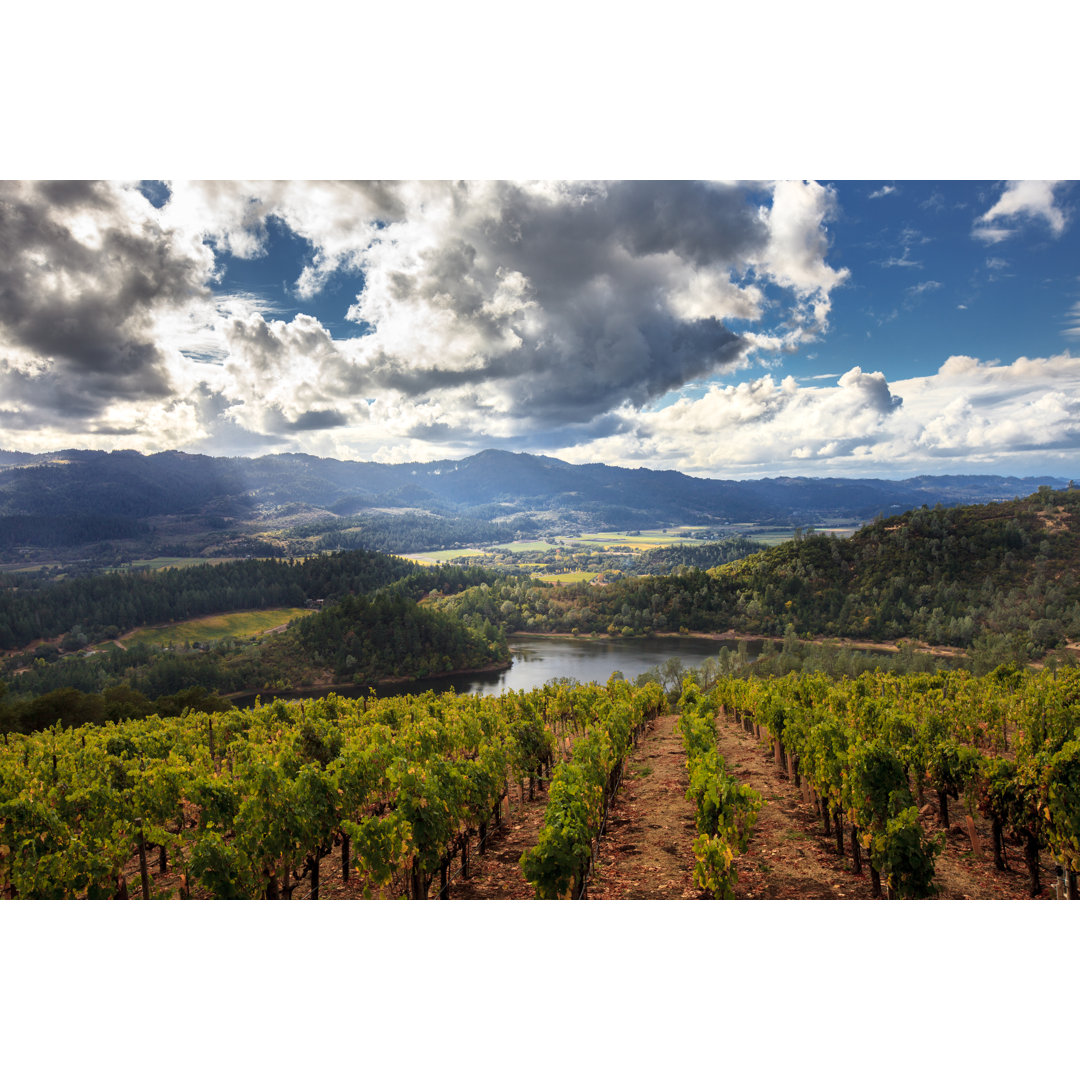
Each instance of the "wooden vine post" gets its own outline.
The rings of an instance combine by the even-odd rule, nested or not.
[[[150,899],[150,890],[145,841],[143,829],[143,819],[139,817],[134,820],[137,831],[140,873],[142,892],[142,897],[145,901]]]

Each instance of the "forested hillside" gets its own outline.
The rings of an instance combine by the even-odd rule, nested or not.
[[[880,641],[910,636],[937,644],[969,646],[984,638],[1007,642],[1010,659],[1033,657],[1080,636],[1080,492],[1043,490],[1031,497],[1006,503],[918,510],[873,523],[848,540],[813,534],[710,571],[690,568],[677,574],[623,579],[610,585],[549,587],[538,581],[514,581],[471,589],[443,603],[470,618],[497,621],[509,630],[634,634],[680,630],[782,635],[791,628],[798,635],[846,636]]]
[[[182,620],[210,613],[281,606],[302,606],[309,600],[334,598],[369,591],[416,572],[416,563],[370,551],[355,551],[301,560],[240,560],[153,572],[102,574],[58,582],[39,582],[22,575],[0,575],[0,649],[21,648],[40,638],[48,639],[71,634],[73,649],[145,624]]]

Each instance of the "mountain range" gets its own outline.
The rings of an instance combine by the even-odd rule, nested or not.
[[[573,465],[550,457],[490,450],[459,460],[396,464],[325,459],[297,453],[253,458],[224,458],[171,451],[148,455],[132,451],[68,450],[36,455],[0,451],[0,550],[65,547],[111,540],[137,541],[151,531],[167,534],[182,523],[188,533],[201,527],[232,533],[317,522],[327,529],[348,527],[380,515],[396,514],[456,523],[455,539],[469,532],[462,520],[476,524],[478,542],[487,535],[481,525],[507,525],[521,533],[582,529],[630,529],[684,524],[728,527],[742,523],[804,525],[829,520],[859,523],[914,507],[996,501],[1024,496],[1043,486],[1065,487],[1067,478],[975,475],[919,476],[903,480],[788,477],[748,480],[703,479],[676,472],[593,464]]]

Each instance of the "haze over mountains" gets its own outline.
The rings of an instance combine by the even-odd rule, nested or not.
[[[573,465],[548,457],[488,450],[464,459],[391,465],[289,454],[249,458],[219,458],[171,451],[145,456],[133,451],[68,451],[36,455],[0,451],[0,541],[4,546],[76,543],[133,537],[168,518],[206,519],[219,529],[257,521],[264,526],[322,519],[331,527],[335,519],[351,520],[371,514],[412,512],[425,517],[511,524],[518,530],[626,528],[689,524],[721,527],[741,523],[807,524],[836,519],[858,522],[924,505],[984,502],[1027,495],[1041,486],[1064,487],[1069,481],[1061,477],[921,476],[903,480],[782,477],[756,480],[697,479],[677,472],[614,467],[601,464]]]

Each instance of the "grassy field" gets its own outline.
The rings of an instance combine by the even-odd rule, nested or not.
[[[401,557],[420,563],[432,564],[461,557],[473,557],[485,554],[483,550],[472,548],[463,549],[448,549],[407,554]]]
[[[544,551],[552,550],[555,546],[547,541],[541,540],[536,540],[532,541],[517,541],[504,544],[496,545],[496,550],[513,552],[514,553]]]
[[[636,550],[650,550],[655,548],[680,544],[694,545],[702,542],[680,530],[667,532],[657,531],[645,531],[635,534],[608,532],[587,533],[575,538],[567,538],[573,542],[583,542],[602,548],[617,546],[631,547]]]
[[[533,575],[539,580],[554,584],[568,584],[591,580],[592,578],[596,576],[595,572],[585,571],[569,571],[560,573],[537,574]]]
[[[240,638],[253,637],[286,623],[295,618],[312,614],[312,609],[285,607],[255,611],[236,612],[203,617],[158,627],[143,627],[125,637],[125,641],[144,643],[157,646],[167,646],[192,641],[214,641],[229,637]]]

